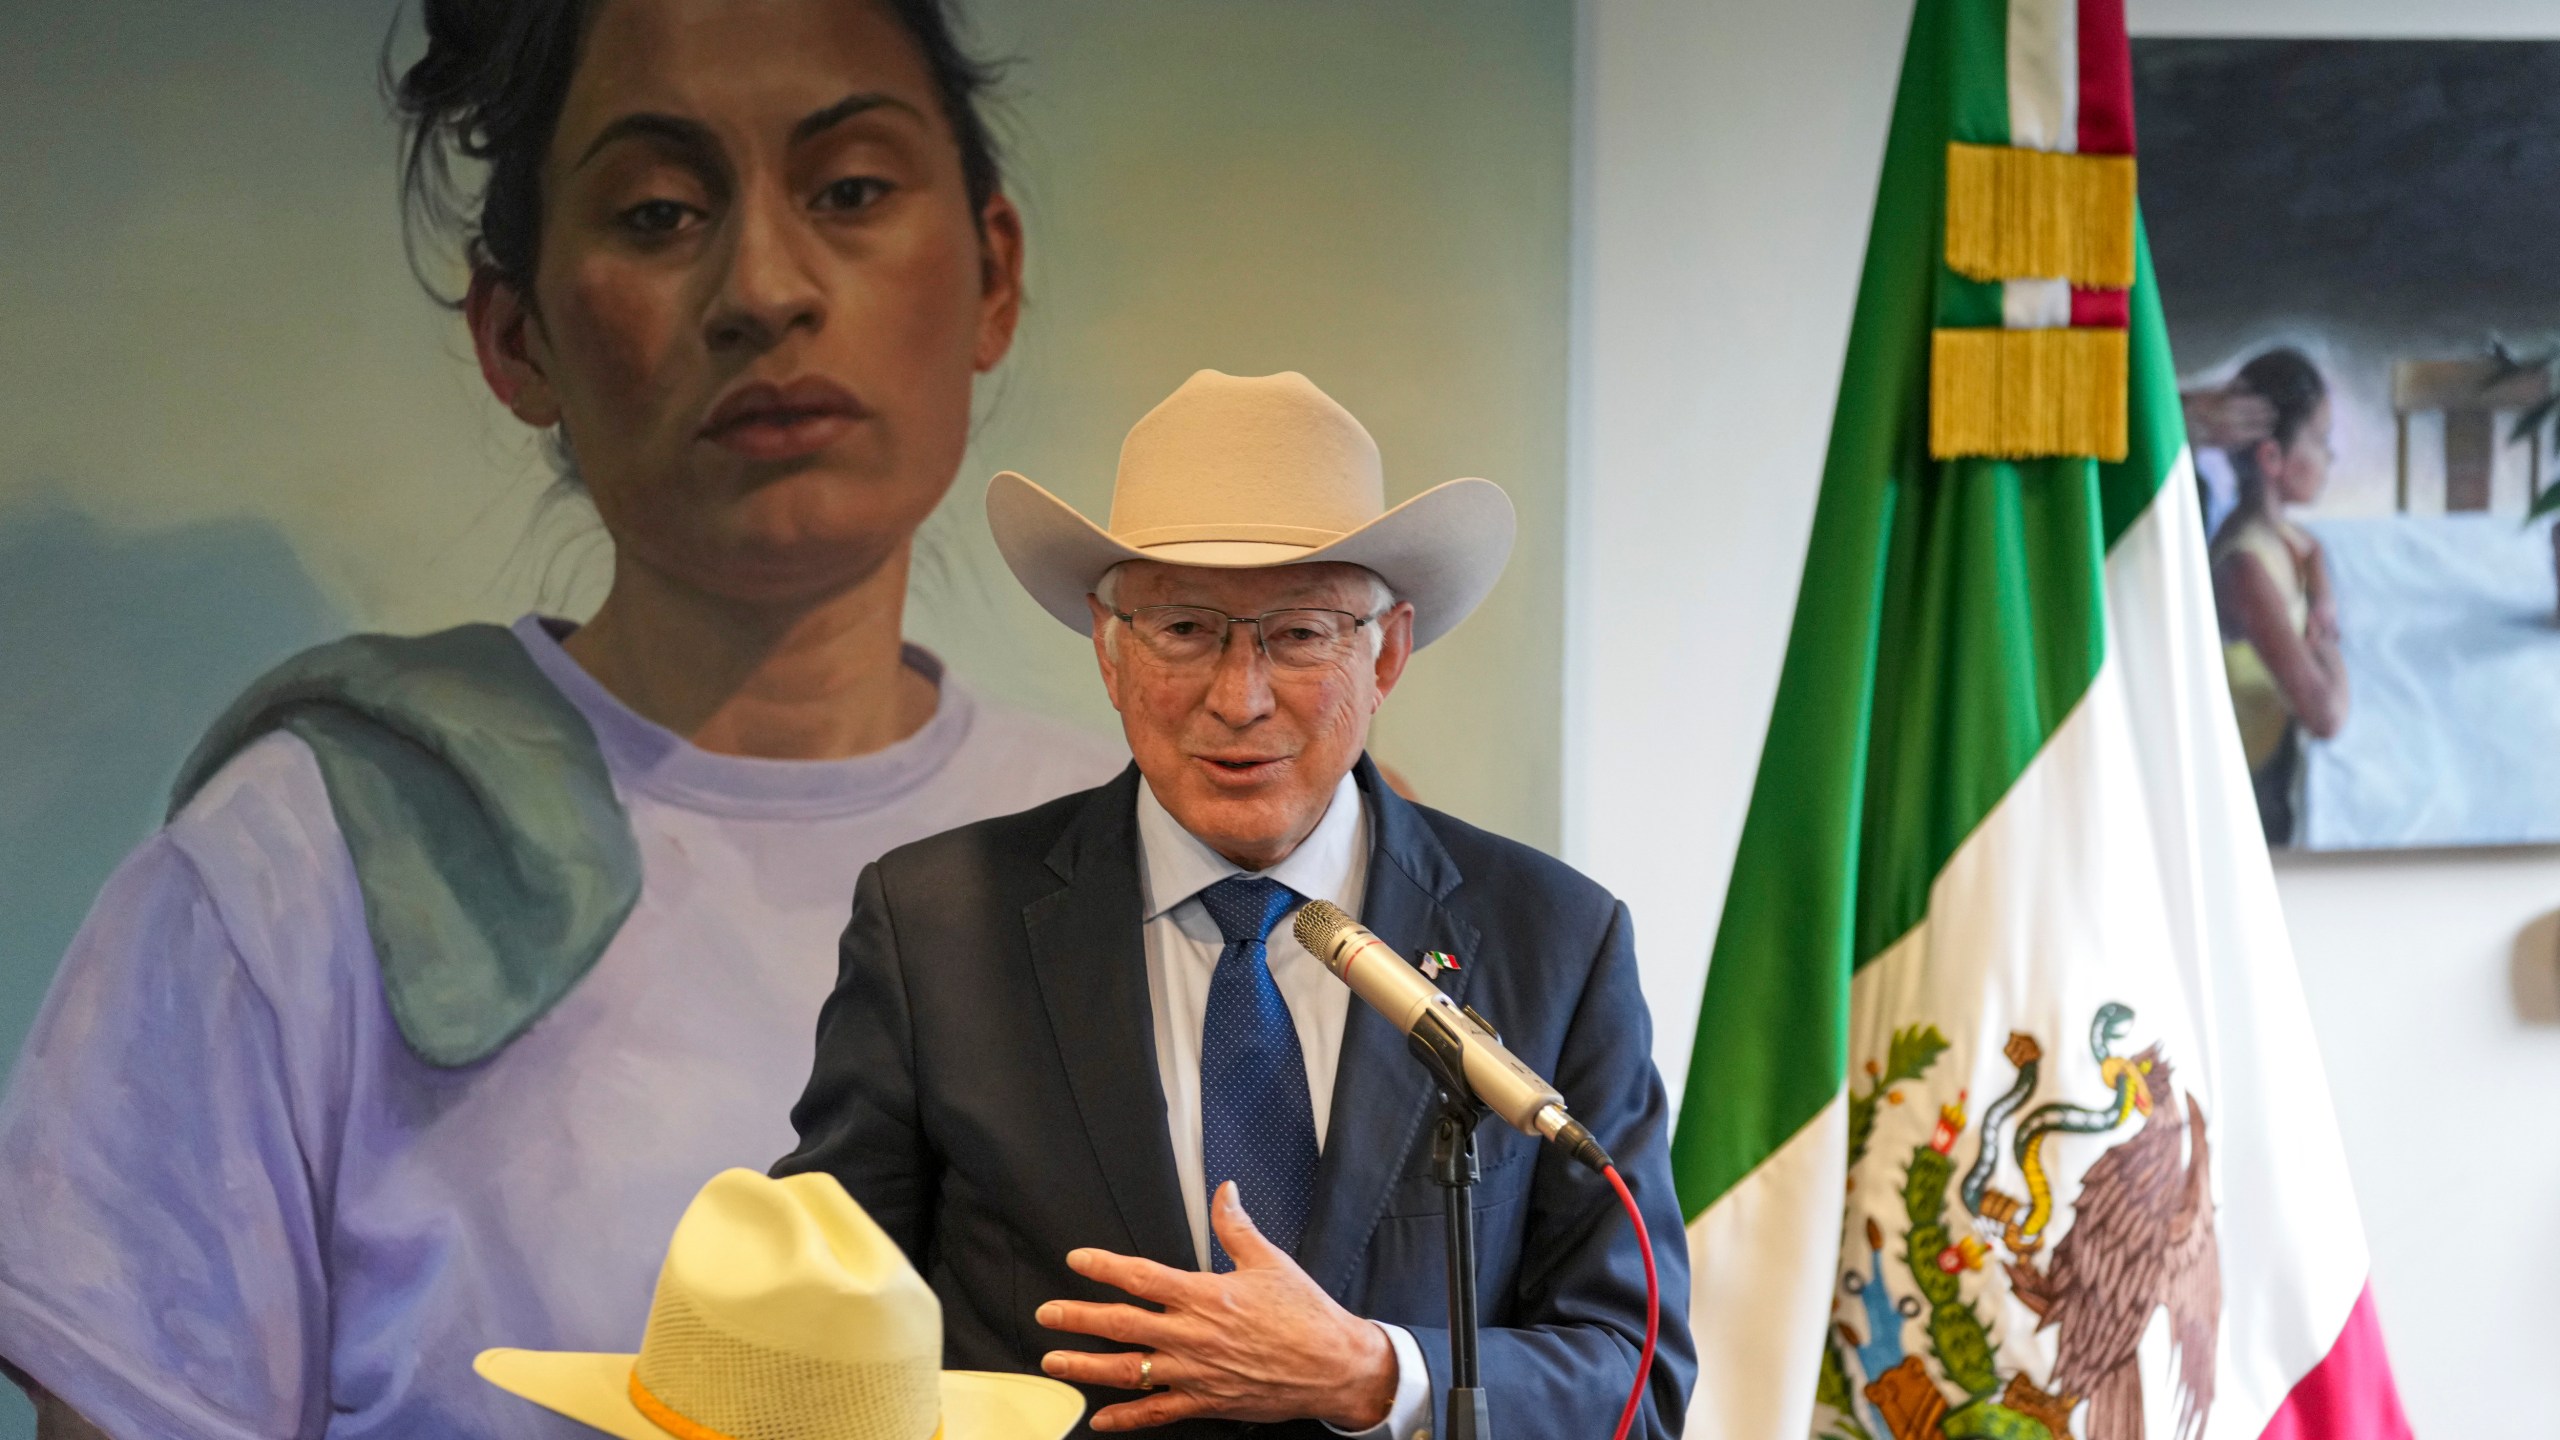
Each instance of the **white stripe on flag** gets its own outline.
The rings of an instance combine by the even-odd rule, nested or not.
[[[1822,1346],[1828,1326],[1848,1141],[1845,1098],[1837,1095],[1819,1114],[1692,1223],[1688,1230],[1693,1280],[1691,1325],[1700,1365],[1683,1432],[1701,1440],[1793,1440],[1811,1433]]]
[[[2003,325],[2010,329],[2068,328],[2071,323],[2071,285],[2065,279],[2011,279],[2003,282]]]
[[[2078,0],[2009,0],[2006,48],[2011,145],[2049,151],[2077,151],[2078,100]]]
[[[2114,547],[2107,566],[2109,669],[2120,669],[2138,768],[2152,805],[2151,837],[2168,910],[2171,948],[2189,986],[2210,998],[2199,1019],[2214,1094],[2225,1118],[2214,1139],[2224,1271],[2220,1387],[2206,1440],[2255,1440],[2288,1394],[2334,1345],[2368,1279],[2369,1256],[2319,1051],[2310,1023],[2231,713],[2190,456],[2183,451],[2156,501]]]
[[[2002,1051],[2013,1029],[2039,1041],[2043,1068],[2034,1098],[2086,1104],[2108,1093],[2089,1027],[2102,1004],[2131,1009],[2116,1056],[2158,1044],[2181,1100],[2193,1095],[2209,1132],[2221,1296],[2213,1401],[2202,1440],[2257,1440],[2297,1384],[2331,1351],[2365,1287],[2370,1261],[2230,714],[2189,457],[2182,452],[2153,501],[2111,549],[2105,565],[2106,654],[2086,695],[1932,881],[1928,917],[1859,972],[1852,985],[1848,1082],[1877,1108],[1854,1186],[1845,1167],[1849,1100],[1845,1091],[1689,1227],[1699,1371],[1687,1434],[1724,1440],[1794,1440],[1811,1432],[1824,1336],[1836,1315],[1888,1355],[1923,1355],[1936,1340],[1909,1315],[1882,1332],[1844,1279],[1844,1269],[1910,1298],[1901,1240],[1870,1251],[1864,1220],[1894,1238],[1908,1229],[1907,1167],[1949,1104],[1965,1108],[1947,1153],[1963,1168],[1980,1158],[1986,1112],[2021,1072]],[[1995,1265],[1965,1287],[1993,1336],[2001,1374],[2050,1377],[2059,1337],[2022,1306]],[[2048,1243],[2067,1237],[2086,1171],[2124,1136],[2064,1135],[2045,1148],[2041,1162],[2054,1204]],[[2163,1311],[2149,1310],[2139,1353],[2147,1434],[2175,1434],[2180,1396]],[[1948,1046],[1918,1077],[1881,1089],[1867,1063],[1884,1055],[1896,1027],[1936,1025]],[[1968,1227],[1952,1177],[1939,1204],[1960,1237]],[[1868,1355],[1844,1353],[1853,1396],[1862,1392]],[[2004,1159],[1991,1178],[2013,1194],[2021,1182]]]
[[[1852,986],[1851,1084],[1901,1025],[1936,1024],[1951,1044],[1925,1077],[1879,1108],[1868,1150],[1847,1197],[1848,1255],[1820,1275],[1807,1255],[1799,1284],[1837,1287],[1842,1264],[1863,1273],[1871,1263],[1859,1231],[1870,1217],[1892,1236],[1904,1223],[1903,1159],[1928,1142],[1941,1107],[1963,1094],[1970,1113],[1952,1153],[1961,1169],[1980,1155],[1979,1121],[2018,1072],[2001,1050],[2013,1029],[2036,1037],[2044,1053],[2037,1099],[2106,1094],[2086,1031],[2099,1005],[2116,1002],[2133,1011],[2119,1054],[2158,1042],[2182,1095],[2193,1094],[2206,1117],[2212,1155],[2222,1303],[2213,1404],[2203,1440],[2256,1440],[2296,1384],[2329,1352],[2367,1280],[2367,1252],[2228,709],[2190,467],[2184,456],[2106,561],[2108,652],[2088,693],[1932,883],[1928,919],[1859,972]],[[2050,1376],[2058,1337],[1996,1282],[1969,1291],[1998,1342],[2000,1372]],[[2051,1237],[2066,1236],[2086,1169],[2124,1136],[2057,1139],[2042,1156],[2056,1206]],[[2151,1312],[2140,1355],[2149,1434],[2176,1434],[2178,1397],[2163,1315]],[[1927,1343],[1916,1323],[1904,1335],[1913,1354]],[[1900,1262],[1888,1243],[1884,1272]],[[1994,1181],[2013,1188],[2005,1163]]]

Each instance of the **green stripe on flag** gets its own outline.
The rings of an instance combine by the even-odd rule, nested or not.
[[[2007,146],[2013,139],[2008,103],[2008,5],[2005,0],[1924,0],[1916,7],[1910,49],[1920,50],[1924,23],[1942,28],[1942,71],[1931,80],[1942,96],[1942,118],[1933,129],[1932,142],[1941,146],[1950,139],[1972,144]],[[1903,79],[1905,92],[1910,88],[1911,73],[1907,67]],[[1902,119],[1898,110],[1895,122],[1898,129]]]
[[[2098,465],[2103,531],[2109,549],[2152,503],[2187,444],[2183,412],[2161,299],[2145,232],[2137,214],[2135,286],[2130,293],[2128,453],[2123,461]]]
[[[1951,133],[2006,140],[2005,6],[1994,0],[1921,0],[1913,21],[1790,643],[1714,950],[1673,1153],[1687,1213],[1702,1212],[1816,1116],[1846,1081],[1850,977],[1923,919],[1932,882],[2088,690],[2104,654],[2103,569],[2107,548],[2148,504],[2183,440],[2148,250],[2140,248],[2133,306],[2133,436],[2127,461],[1930,461],[1927,452],[1928,356],[1932,323],[1998,306],[1998,291],[1956,278],[1943,264],[1944,149]]]

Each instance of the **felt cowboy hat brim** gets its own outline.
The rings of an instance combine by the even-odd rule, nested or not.
[[[1212,568],[1259,568],[1325,562],[1359,565],[1375,573],[1415,610],[1414,645],[1427,645],[1452,629],[1491,593],[1514,543],[1517,516],[1501,488],[1483,479],[1457,479],[1443,483],[1346,532],[1277,525],[1229,524],[1164,528],[1127,537],[1114,536],[1026,477],[1009,471],[994,476],[986,497],[988,519],[999,549],[1017,578],[1046,611],[1080,634],[1091,633],[1091,617],[1085,599],[1111,567],[1133,559]]]
[[[666,1440],[677,1433],[655,1423],[636,1405],[629,1391],[634,1355],[492,1349],[477,1356],[475,1372],[499,1387],[622,1440]],[[1070,1386],[1041,1377],[973,1371],[943,1371],[940,1376],[942,1421],[938,1440],[1062,1440],[1084,1412],[1082,1396]]]

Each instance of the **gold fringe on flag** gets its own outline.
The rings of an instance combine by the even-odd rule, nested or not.
[[[1956,273],[1982,281],[2028,278],[2062,278],[2084,288],[2129,289],[2134,277],[2135,160],[2131,155],[2089,155],[1950,143],[1947,158],[1946,262]]]
[[[1933,458],[2090,456],[2114,462],[2127,454],[2128,334],[2121,329],[2055,328],[2047,329],[1937,329],[1932,337],[1930,440]]]

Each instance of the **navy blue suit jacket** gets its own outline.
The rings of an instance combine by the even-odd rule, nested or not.
[[[1066,1252],[1089,1245],[1196,1268],[1157,1072],[1144,952],[1133,768],[1106,786],[898,848],[864,871],[841,947],[839,984],[821,1014],[812,1081],[793,1113],[800,1144],[774,1172],[828,1171],[898,1240],[936,1289],[944,1309],[946,1363],[953,1368],[1032,1371],[1050,1348],[1127,1348],[1040,1328],[1033,1311],[1047,1299],[1126,1300],[1066,1268]],[[1624,906],[1563,863],[1392,795],[1365,758],[1357,771],[1374,823],[1363,922],[1407,958],[1437,948],[1462,959],[1443,987],[1496,1025],[1519,1057],[1549,1077],[1620,1165],[1650,1227],[1663,1298],[1658,1354],[1637,1436],[1677,1437],[1693,1372],[1685,1240],[1668,1167],[1666,1108]],[[1476,1191],[1483,1378],[1500,1440],[1606,1440],[1630,1385],[1644,1325],[1644,1276],[1632,1228],[1605,1182],[1495,1121],[1479,1131],[1483,1178]],[[1430,1364],[1437,1433],[1449,1374],[1442,1195],[1429,1178],[1433,1086],[1394,1028],[1358,1002],[1350,1009],[1311,1218],[1296,1257],[1312,1277],[1354,1313],[1410,1329]],[[1232,1422],[1166,1426],[1166,1439],[1234,1435]],[[1128,1392],[1094,1389],[1093,1405],[1132,1398]],[[1312,1420],[1273,1430],[1321,1437]]]

